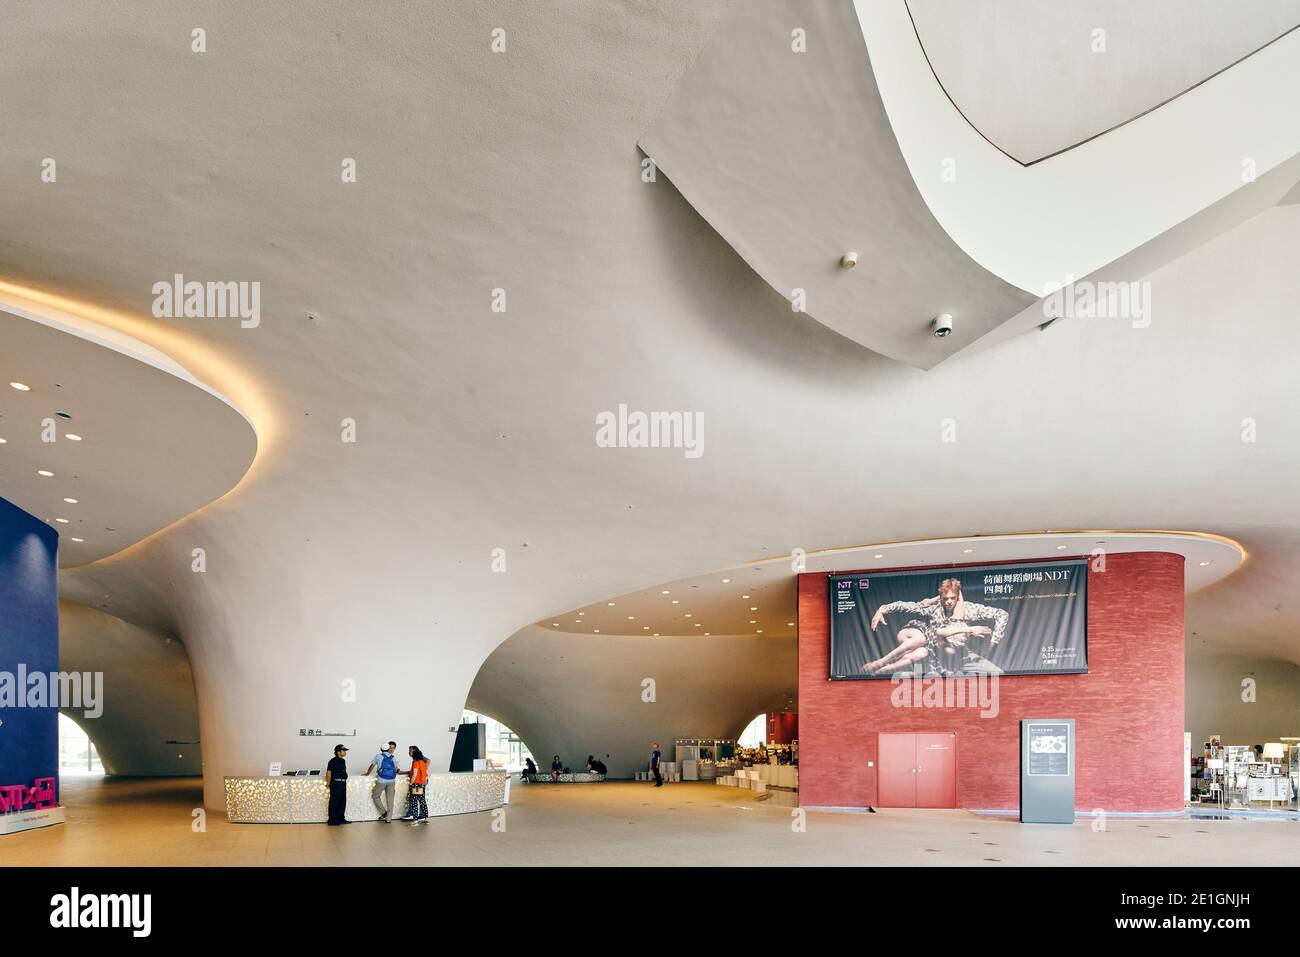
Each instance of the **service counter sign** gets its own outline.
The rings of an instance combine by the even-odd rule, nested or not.
[[[941,677],[954,676],[1086,673],[1086,593],[1088,565],[1084,559],[1063,561],[829,576],[831,636],[830,678],[834,680],[885,678],[901,674]]]

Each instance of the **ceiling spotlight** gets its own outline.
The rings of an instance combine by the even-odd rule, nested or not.
[[[0,437],[0,444],[7,444],[7,440],[2,437]]]
[[[756,629],[756,634],[762,634],[764,630],[760,629]]]
[[[615,605],[615,602],[611,601],[610,601],[606,603],[608,604],[607,605],[611,607]]]
[[[1065,550],[1068,546],[1066,545],[1058,545],[1056,550]]]
[[[660,633],[653,633],[654,638],[655,637],[659,637],[660,635]]]
[[[855,251],[850,251],[843,254],[840,261],[840,267],[847,269],[852,269],[858,262],[858,253]]]
[[[665,595],[670,594],[670,590],[662,590],[661,593]]]
[[[579,613],[578,611],[579,616],[584,616],[585,614],[585,612],[584,611],[580,611]]]
[[[692,613],[686,613],[685,616],[686,618],[690,618],[694,616],[693,615]]]
[[[82,437],[76,434],[68,433],[64,437],[70,441],[77,442],[82,441]]]
[[[30,391],[30,387],[23,383],[14,381],[11,381],[9,384],[13,389],[24,392]]]
[[[746,594],[742,595],[743,600],[744,599],[749,599],[750,597],[750,595],[749,594]]]
[[[559,627],[559,623],[557,622],[553,622],[552,625],[554,627]]]
[[[702,623],[695,623],[694,627],[702,627]]]
[[[880,553],[878,553],[873,556],[876,559],[880,559],[884,557],[884,555]]]
[[[932,328],[932,335],[937,338],[943,338],[948,336],[952,332],[953,324],[953,315],[944,313],[938,316],[933,319],[931,324]]]
[[[788,621],[787,626],[792,627],[796,624],[793,622],[789,622]]]
[[[37,470],[37,474],[43,477],[53,477],[53,473],[47,470],[41,469]]]
[[[629,620],[634,620],[634,616],[629,615],[627,618]]]
[[[725,578],[721,580],[724,583],[730,583],[731,580],[729,578]]]
[[[679,602],[679,600],[671,600],[671,603],[676,604],[680,603]]]
[[[749,610],[752,611],[758,611],[757,606],[751,606]]]
[[[55,518],[55,522],[63,524],[67,524],[70,522],[65,518]]]
[[[963,549],[963,553],[965,554],[969,554],[973,552],[973,548],[965,548],[967,549]]]
[[[710,636],[712,634],[707,632],[703,634],[706,636]]]
[[[78,504],[78,500],[74,498],[66,497],[62,500],[66,503],[71,504]]]
[[[84,539],[76,537],[72,537],[70,540],[73,542],[80,543],[84,542]]]
[[[600,629],[596,629],[595,628],[594,633],[598,634],[600,633]]]
[[[1203,561],[1199,563],[1199,567],[1204,567],[1210,565],[1212,561]]]
[[[754,624],[758,622],[755,620],[749,620],[749,623]]]
[[[643,626],[643,630],[649,630],[649,626]]]

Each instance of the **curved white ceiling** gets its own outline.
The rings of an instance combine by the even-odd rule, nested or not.
[[[874,75],[894,133],[925,201],[948,235],[980,265],[1017,287],[1041,295],[1108,265],[1236,193],[1242,207],[1231,226],[1277,202],[1295,183],[1300,171],[1289,171],[1286,182],[1264,188],[1261,179],[1300,155],[1300,30],[1287,34],[1204,83],[1133,121],[1036,165],[1025,167],[993,146],[962,117],[935,78],[903,0],[853,0]],[[948,164],[957,171],[954,180],[941,175]]]
[[[843,572],[1033,560],[1141,552],[1163,552],[1184,556],[1186,591],[1197,592],[1231,575],[1246,558],[1241,545],[1221,536],[1188,532],[1117,531],[1063,531],[950,538],[811,550],[801,556],[783,555],[638,590],[540,620],[535,627],[559,633],[611,636],[697,636],[759,635],[785,639],[795,634],[796,560],[802,556],[802,569],[809,572]]]
[[[257,436],[241,412],[165,355],[118,332],[80,319],[75,323],[26,302],[0,299],[0,480],[0,495],[51,525],[59,534],[59,562],[62,567],[84,565],[123,550],[224,495],[240,481],[256,455]],[[29,387],[24,391],[9,386],[13,381]]]
[[[954,105],[986,139],[1021,163],[1033,163],[1113,129],[1161,105],[1257,51],[1300,24],[1300,0],[1257,0],[1246,8],[1237,0],[1073,0],[1067,3],[1038,0],[905,0],[931,68]]]

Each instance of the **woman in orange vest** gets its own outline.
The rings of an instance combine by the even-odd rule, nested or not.
[[[409,771],[408,804],[404,820],[409,821],[409,826],[415,826],[428,819],[428,810],[425,793],[428,781],[428,760],[417,746],[411,745],[408,752],[413,762]]]

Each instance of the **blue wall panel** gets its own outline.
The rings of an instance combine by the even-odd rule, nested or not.
[[[0,497],[0,671],[16,677],[21,663],[28,672],[57,672],[59,665],[58,605],[56,555],[58,534],[49,526]],[[57,777],[58,763],[57,707],[0,707],[0,786],[18,784],[29,786],[39,777]]]

